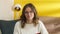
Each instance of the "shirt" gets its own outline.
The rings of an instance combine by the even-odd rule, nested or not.
[[[24,28],[21,28],[21,23],[20,25],[21,21],[19,21],[15,24],[14,33],[12,34],[38,34],[39,33],[44,34],[48,34],[48,32],[43,23],[43,21],[42,23],[39,19],[38,23],[39,22],[35,28],[33,24],[26,24]]]

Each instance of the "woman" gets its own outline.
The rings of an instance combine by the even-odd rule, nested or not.
[[[30,3],[28,4],[26,4],[23,9],[22,11],[21,20],[20,20],[15,24],[14,33],[15,34],[41,34],[39,33],[44,34],[48,34],[48,33],[44,25],[37,17],[37,12],[34,6]]]

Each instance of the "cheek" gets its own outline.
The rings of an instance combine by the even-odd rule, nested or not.
[[[26,16],[24,17],[29,18],[27,14],[24,15]]]
[[[26,17],[27,17],[26,13],[25,16]]]
[[[31,14],[32,19],[34,16],[34,14]]]

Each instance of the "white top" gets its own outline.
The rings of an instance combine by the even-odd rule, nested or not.
[[[22,21],[20,21],[16,23],[15,26],[14,30],[14,34],[35,34],[39,33],[44,34],[48,34],[48,33],[44,25],[41,21],[39,21],[39,25],[38,23],[36,27],[32,24],[26,24],[24,28],[21,28],[20,22]]]

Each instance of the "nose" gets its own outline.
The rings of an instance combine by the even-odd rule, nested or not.
[[[28,15],[30,16],[31,14],[29,11]]]

